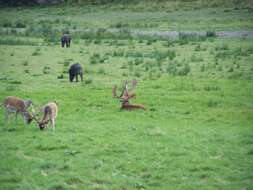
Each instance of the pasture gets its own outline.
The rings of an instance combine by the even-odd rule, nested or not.
[[[51,189],[102,189],[106,190],[169,189],[253,189],[253,38],[226,38],[182,36],[178,39],[162,39],[148,36],[131,38],[127,33],[128,29],[191,31],[219,31],[248,30],[252,29],[252,9],[232,7],[182,10],[178,8],[170,11],[136,10],[131,7],[121,12],[112,8],[91,6],[83,7],[56,7],[12,8],[0,8],[0,99],[10,95],[32,99],[36,110],[49,101],[55,100],[60,108],[54,132],[51,127],[41,132],[34,123],[26,126],[20,118],[16,127],[12,119],[6,127],[2,118],[0,122],[0,189],[8,190],[19,189]],[[112,98],[112,88],[114,84],[121,85],[123,81],[137,79],[138,83],[136,91],[137,96],[132,102],[145,105],[148,110],[120,111],[120,104],[117,99]],[[68,79],[68,69],[70,65],[78,62],[84,67],[84,82],[70,83]],[[61,48],[59,40],[62,32],[67,30],[73,33],[71,48]],[[113,34],[104,31],[109,28],[119,28],[121,32]],[[94,33],[83,29],[97,29]],[[4,115],[4,109],[0,109],[0,116]]]

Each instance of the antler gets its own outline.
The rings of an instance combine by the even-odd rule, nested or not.
[[[112,90],[113,96],[113,97],[118,98],[122,98],[123,94],[125,96],[126,93],[128,93],[127,90],[127,81],[125,81],[123,85],[123,87],[120,95],[118,96],[116,92],[117,88],[117,85],[114,85]]]
[[[129,90],[128,87],[128,81],[124,81],[122,89],[120,96],[118,96],[116,92],[117,87],[118,86],[114,85],[112,90],[113,96],[113,97],[118,98],[124,99],[127,100],[131,98],[135,97],[135,93],[128,93],[130,92],[128,91],[133,91],[135,88],[137,84],[137,80],[133,79],[135,80],[132,80],[132,88]]]
[[[36,118],[36,114],[32,113],[32,117],[39,125],[40,121]]]

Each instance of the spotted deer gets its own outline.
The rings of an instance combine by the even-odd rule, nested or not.
[[[145,106],[144,105],[136,104],[130,104],[129,100],[132,98],[135,98],[136,96],[135,92],[132,91],[136,88],[137,82],[137,80],[132,80],[132,88],[130,89],[128,89],[128,81],[126,81],[124,82],[122,90],[120,95],[118,96],[116,92],[117,88],[117,87],[115,84],[112,90],[113,96],[115,98],[119,99],[121,103],[121,109],[124,110],[128,110],[141,109],[145,110]]]
[[[3,105],[5,109],[5,124],[8,122],[10,114],[13,113],[15,113],[15,120],[17,124],[17,115],[20,114],[21,114],[25,122],[25,123],[29,124],[32,122],[33,118],[33,116],[28,112],[28,108],[32,105],[32,101],[30,100],[24,100],[17,97],[11,96],[9,96],[4,99]]]

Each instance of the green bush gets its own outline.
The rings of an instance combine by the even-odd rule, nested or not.
[[[15,27],[18,28],[26,28],[26,23],[23,21],[19,20],[15,22]]]

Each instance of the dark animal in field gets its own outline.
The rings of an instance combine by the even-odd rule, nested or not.
[[[70,47],[71,39],[70,35],[68,34],[64,34],[61,38],[61,43],[63,48],[66,44],[66,47]]]
[[[50,102],[48,103],[42,107],[41,112],[43,113],[43,117],[40,122],[39,120],[38,120],[35,115],[33,117],[34,119],[37,123],[40,130],[42,130],[48,126],[46,125],[50,122],[54,131],[55,127],[55,122],[58,112],[58,108],[55,102]]]
[[[83,80],[83,71],[82,66],[78,63],[74,63],[76,64],[71,65],[69,71],[69,78],[70,82],[73,82],[74,77],[76,77],[76,82],[78,82],[78,74],[80,77],[82,82]]]
[[[27,124],[31,123],[31,122],[33,119],[32,115],[29,113],[27,109],[32,105],[32,101],[30,100],[23,100],[17,97],[11,96],[7,96],[9,97],[6,97],[3,103],[3,105],[5,109],[5,124],[7,123],[9,116],[11,113],[15,113],[15,120],[17,123],[17,115],[20,114],[21,114],[24,119],[24,120]]]
[[[132,98],[136,97],[136,95],[133,91],[135,88],[137,84],[137,81],[135,80],[132,81],[132,87],[130,91],[128,88],[128,82],[126,81],[124,82],[121,94],[118,96],[116,93],[117,86],[115,85],[112,90],[113,96],[114,98],[118,98],[122,104],[121,107],[121,109],[128,110],[141,109],[145,110],[145,106],[141,105],[130,104],[129,100]]]

